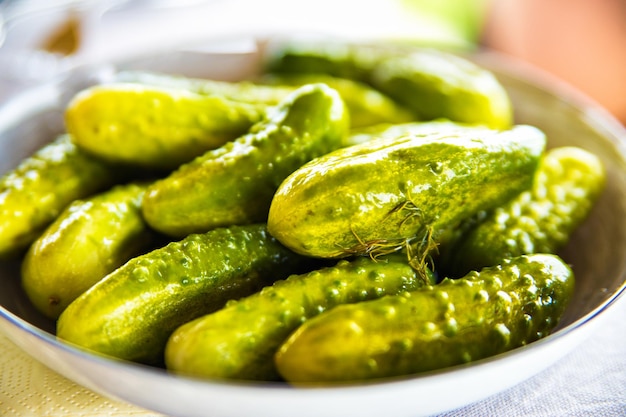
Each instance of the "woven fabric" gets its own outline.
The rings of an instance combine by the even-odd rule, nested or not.
[[[485,400],[439,416],[440,417],[482,417],[487,416],[510,417],[622,417],[626,416],[626,320],[626,297],[622,297],[618,302],[596,319],[602,320],[590,337],[554,365],[517,386]]]
[[[48,368],[28,355],[16,346],[0,332],[0,416],[5,417],[162,417],[158,414],[146,411],[131,405],[109,400],[95,393],[72,382]]]

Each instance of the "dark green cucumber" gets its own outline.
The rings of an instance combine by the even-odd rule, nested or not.
[[[471,270],[497,264],[501,259],[534,253],[555,253],[568,242],[572,233],[587,217],[604,187],[605,181],[605,171],[599,158],[585,150],[573,146],[550,149],[540,163],[532,188],[524,192],[508,203],[492,211],[454,245],[446,250],[441,262],[451,275],[460,276]]]
[[[410,293],[336,307],[306,322],[294,332],[278,351],[275,358],[278,371],[286,380],[295,383],[310,383],[351,382],[431,371],[478,360],[522,346],[547,336],[558,323],[572,296],[574,285],[574,275],[568,265],[555,255],[536,254],[505,260],[502,265],[472,272],[462,279],[446,279],[437,285],[424,287]]]
[[[148,223],[157,230],[173,236],[179,236],[206,231],[216,227],[266,221],[272,196],[282,181],[292,172],[308,161],[340,147],[348,131],[348,114],[338,93],[324,84],[309,84],[296,90],[270,112],[267,119],[254,127],[253,131],[218,149],[208,152],[176,170],[167,177],[154,183],[146,193],[143,204],[143,213]]]
[[[155,241],[153,234],[141,216],[140,204],[147,185],[137,184],[120,185],[89,198],[73,201],[30,247],[22,263],[22,286],[33,305],[44,314],[55,319],[72,301],[102,278],[131,258],[149,249]]]
[[[203,377],[251,380],[276,380],[278,376],[273,361],[273,356],[281,343],[288,337],[291,332],[305,321],[337,305],[372,299],[418,288],[424,284],[409,265],[405,257],[394,258],[376,261],[369,258],[360,258],[350,262],[343,260],[336,265],[302,275],[294,275],[283,281],[279,281],[255,294],[231,303],[219,311],[197,319],[182,326],[174,332],[168,342],[165,355],[167,368],[175,372]]]
[[[267,66],[269,71],[277,73],[325,73],[335,76],[353,79],[369,84],[412,111],[419,120],[443,118],[465,123],[480,124],[499,129],[509,128],[512,123],[512,106],[507,92],[493,73],[464,58],[447,52],[424,48],[382,48],[370,45],[361,45],[332,43],[293,43],[276,48],[269,56]]]
[[[180,325],[223,307],[227,301],[249,295],[275,280],[285,278],[309,261],[287,250],[268,234],[264,223],[246,226],[216,229],[204,234],[191,235],[186,238],[132,259],[105,277],[71,303],[60,316],[57,325],[57,337],[71,343],[102,354],[128,360],[153,364],[163,364],[163,354],[168,337]]]
[[[253,124],[262,119],[268,106],[264,104],[253,104],[228,100],[221,96],[200,94],[185,89],[171,88],[133,83],[111,83],[91,87],[79,92],[68,105],[65,112],[65,119],[68,132],[72,134],[75,142],[80,148],[105,160],[155,169],[173,169],[210,149],[214,149],[247,132]]]
[[[378,139],[338,150],[316,159],[300,168],[286,179],[276,193],[269,212],[268,229],[281,242],[296,252],[316,257],[343,257],[353,254],[382,253],[405,247],[409,243],[428,248],[442,243],[449,231],[477,212],[501,205],[530,186],[545,145],[545,135],[536,128],[521,125],[507,131],[471,128],[449,130]],[[423,251],[419,248],[415,254],[421,256]]]
[[[44,146],[31,156],[22,161],[16,168],[4,174],[0,181],[0,257],[14,257],[28,247],[72,200],[85,197],[112,186],[124,176],[123,170],[94,158],[77,148],[72,142],[69,135],[60,135],[56,140]]]

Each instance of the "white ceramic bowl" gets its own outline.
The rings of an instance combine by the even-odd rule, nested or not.
[[[571,242],[560,255],[574,266],[577,282],[574,298],[559,327],[552,335],[522,348],[469,364],[430,373],[338,388],[295,388],[275,383],[232,383],[221,381],[203,380],[171,375],[163,370],[121,361],[115,361],[80,351],[55,339],[54,323],[41,317],[28,302],[20,287],[19,263],[0,263],[0,329],[16,344],[35,358],[70,379],[110,398],[119,399],[168,415],[183,417],[247,417],[321,417],[355,415],[363,417],[388,415],[390,403],[396,416],[423,416],[446,411],[480,400],[517,384],[549,366],[573,349],[592,332],[598,317],[624,292],[626,277],[626,132],[622,126],[595,104],[560,83],[521,65],[498,56],[488,54],[472,57],[496,74],[508,90],[514,104],[516,122],[535,125],[547,133],[550,146],[573,145],[590,150],[601,158],[608,172],[608,185],[589,219],[576,233]],[[114,69],[142,69],[174,72],[182,75],[232,79],[252,75],[258,71],[263,53],[213,54],[178,51],[154,57],[139,59],[116,66],[76,70],[54,83],[41,86],[25,92],[0,107],[0,173],[4,173],[63,129],[62,112],[69,97],[79,89],[94,82]]]

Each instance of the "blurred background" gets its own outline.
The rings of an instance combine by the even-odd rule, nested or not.
[[[279,0],[0,0],[0,101],[30,85],[47,80],[78,65],[98,63],[175,48],[185,48],[196,53],[212,52],[218,40],[223,47],[236,52],[253,46],[244,39],[258,34],[287,35],[295,32],[325,35],[353,40],[388,40],[433,45],[465,52],[488,48],[513,56],[545,70],[573,85],[613,113],[622,123],[626,123],[626,0],[319,0],[313,1]]]

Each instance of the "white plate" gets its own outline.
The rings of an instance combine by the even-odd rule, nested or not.
[[[29,304],[20,287],[17,263],[0,263],[0,329],[15,343],[35,358],[66,377],[110,398],[123,400],[167,415],[183,417],[247,417],[319,417],[357,415],[361,417],[388,415],[391,404],[395,416],[425,416],[457,408],[493,395],[525,380],[549,366],[572,350],[593,331],[598,317],[625,291],[626,273],[626,133],[622,126],[595,104],[571,89],[533,70],[495,55],[488,54],[472,57],[496,73],[509,92],[516,110],[516,122],[532,124],[544,130],[548,136],[549,146],[574,145],[590,150],[602,159],[608,171],[607,189],[587,221],[576,233],[571,243],[560,255],[573,266],[577,279],[575,296],[558,330],[546,338],[519,349],[474,363],[426,374],[338,388],[294,388],[278,383],[240,383],[194,379],[171,375],[163,370],[88,354],[56,340],[53,334],[54,324],[40,316]],[[113,67],[74,71],[59,81],[27,91],[0,107],[0,174],[13,167],[21,159],[62,130],[62,110],[69,97],[78,89],[92,83]],[[120,64],[117,68],[168,71],[184,75],[222,78],[245,77],[258,72],[263,52],[228,54],[179,51]]]

